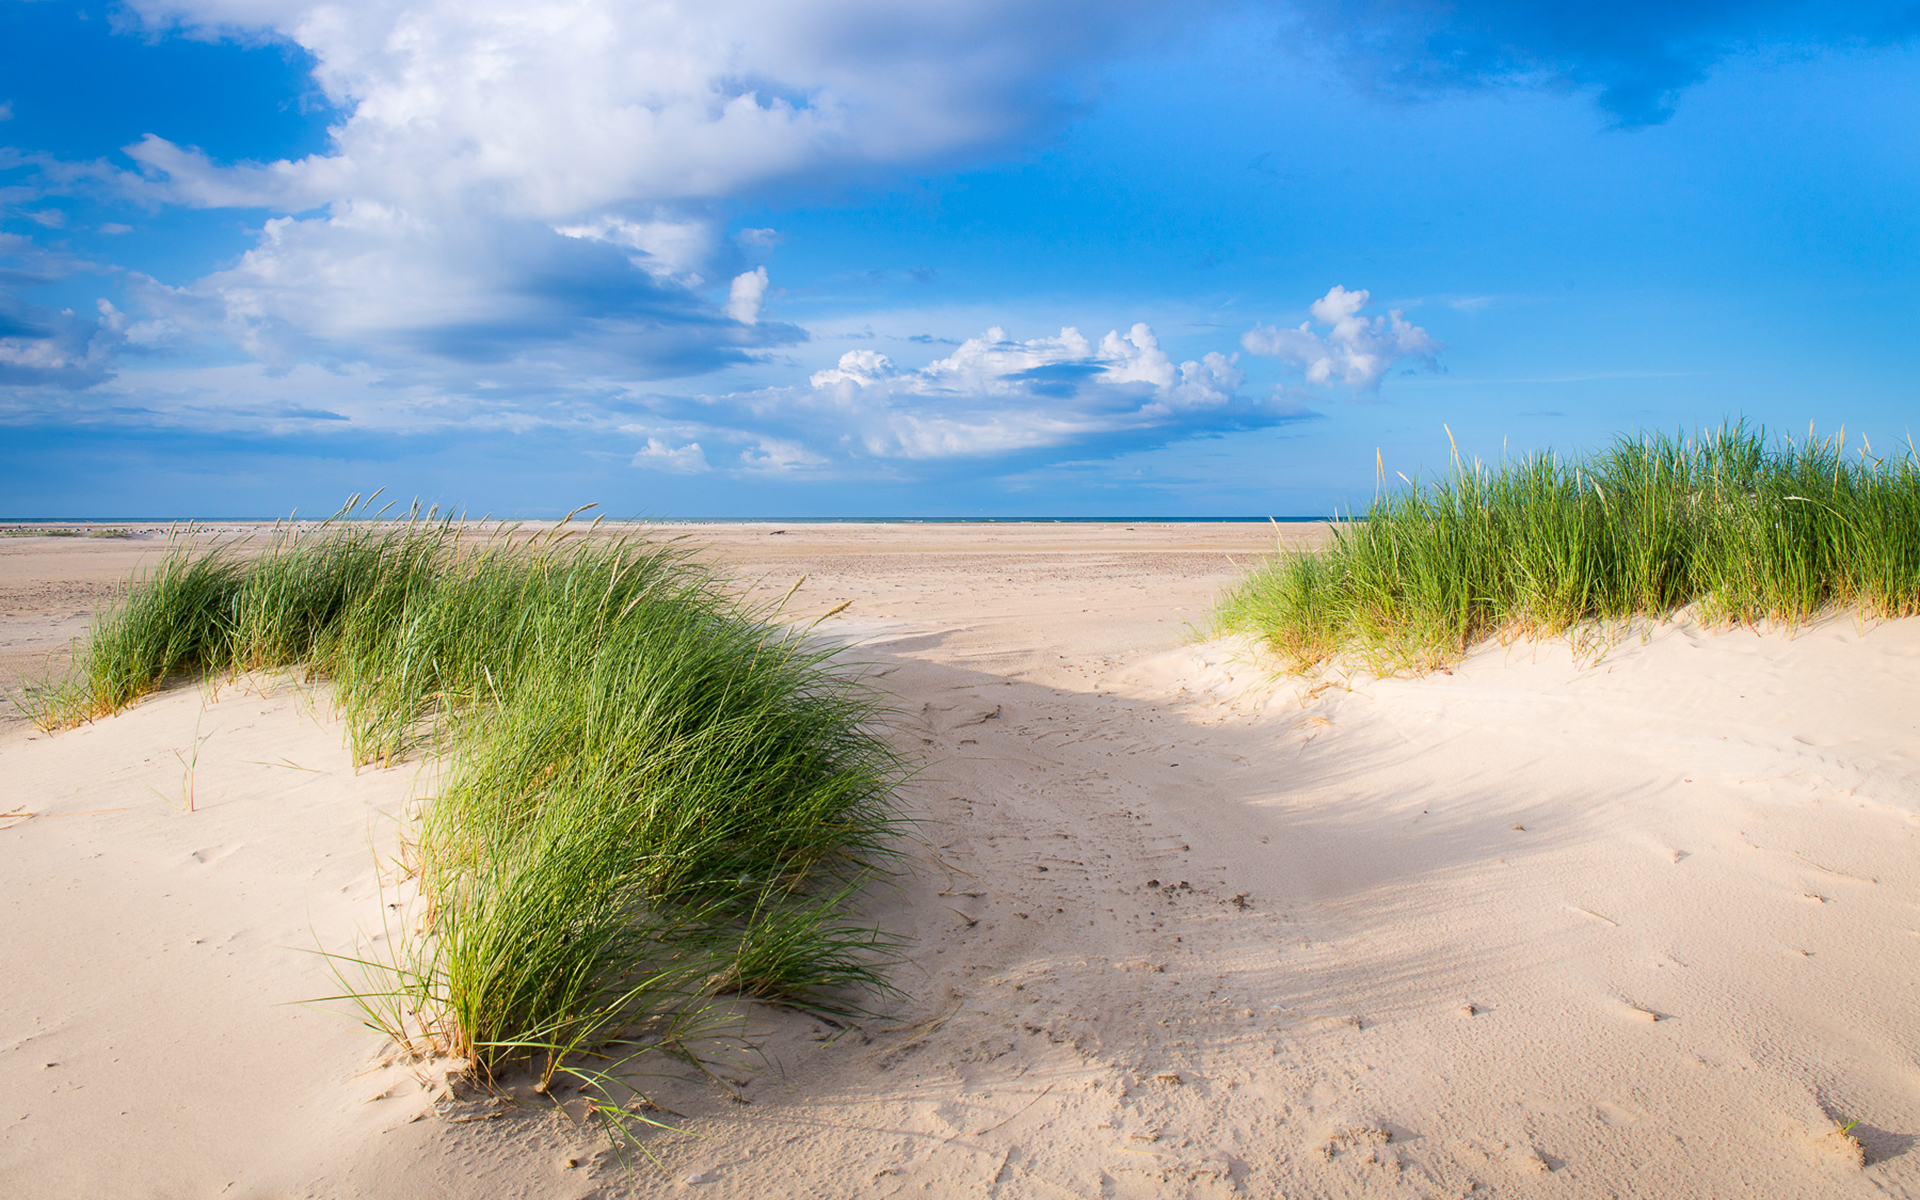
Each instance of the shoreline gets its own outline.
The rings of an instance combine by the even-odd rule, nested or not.
[[[1339,516],[1141,516],[877,517],[768,517],[606,518],[604,524],[617,527],[643,526],[818,525],[1129,525],[1284,524],[1341,523]],[[283,523],[317,525],[333,518],[207,517],[154,518],[148,517],[0,517],[0,536],[12,532],[32,533],[51,527],[95,528],[130,527],[152,530],[177,527],[274,526]],[[550,518],[462,519],[455,522],[464,525],[520,524],[545,527],[564,523],[585,528],[593,521],[578,518],[565,522]],[[345,520],[370,523],[404,518],[352,517]]]

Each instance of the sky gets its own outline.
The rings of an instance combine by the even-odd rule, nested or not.
[[[1317,516],[1367,502],[1379,476],[1421,478],[1465,456],[1588,451],[1634,431],[1692,431],[1736,421],[1904,453],[1920,403],[1920,3],[1216,0],[654,0],[130,0],[117,4],[0,0],[0,517],[317,517],[374,488],[479,515],[548,518],[593,500],[615,517]]]

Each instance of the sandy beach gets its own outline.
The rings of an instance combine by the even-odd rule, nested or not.
[[[871,917],[910,941],[882,1019],[848,1027],[765,1008],[741,1016],[754,1048],[718,1060],[711,1078],[650,1080],[661,1131],[627,1164],[568,1095],[489,1096],[444,1088],[444,1071],[398,1061],[334,994],[326,958],[381,931],[400,831],[433,782],[429,763],[354,770],[324,690],[266,678],[178,686],[111,719],[49,736],[0,707],[0,946],[0,1193],[24,1197],[712,1197],[1920,1196],[1920,619],[1866,625],[1843,615],[1794,631],[1705,631],[1683,620],[1575,649],[1563,641],[1486,647],[1445,675],[1280,680],[1243,645],[1193,640],[1217,595],[1280,538],[1309,546],[1322,526],[1141,525],[738,525],[673,527],[769,601],[806,576],[786,612],[841,642],[894,698],[893,739],[920,764],[901,800],[917,820],[897,878],[870,898]],[[0,688],[50,669],[116,585],[165,543],[142,530],[130,539],[0,538]]]

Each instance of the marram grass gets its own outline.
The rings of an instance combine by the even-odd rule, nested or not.
[[[852,1007],[861,992],[882,989],[888,939],[847,916],[863,884],[884,866],[902,763],[875,729],[879,698],[802,636],[744,608],[682,550],[631,537],[476,536],[449,522],[334,521],[315,527],[282,526],[258,555],[177,546],[100,620],[66,681],[34,696],[39,722],[50,727],[109,715],[179,675],[290,668],[332,683],[358,763],[430,751],[449,755],[439,794],[425,811],[411,855],[428,917],[350,988],[376,1024],[416,1050],[468,1058],[485,1074],[519,1064],[601,1079],[580,1063],[617,1045],[671,1050],[717,994],[727,993],[824,1010]]]
[[[1545,452],[1495,466],[1457,462],[1443,477],[1383,495],[1361,517],[1334,526],[1332,543],[1320,551],[1277,554],[1226,594],[1214,614],[1214,631],[1251,635],[1301,674],[1338,659],[1384,673],[1442,668],[1488,637],[1564,634],[1581,626],[1638,618],[1663,619],[1690,605],[1708,622],[1793,624],[1833,609],[1854,608],[1873,618],[1920,614],[1920,455],[1876,456],[1868,444],[1849,449],[1842,437],[1773,442],[1743,425],[1694,437],[1624,436],[1603,452],[1569,460]]]

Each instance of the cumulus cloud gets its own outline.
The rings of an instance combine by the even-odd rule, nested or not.
[[[845,353],[836,368],[812,376],[810,396],[791,398],[795,404],[838,413],[866,454],[876,457],[941,458],[1001,453],[1062,444],[1101,434],[1166,426],[1177,416],[1230,407],[1244,378],[1230,359],[1216,353],[1175,366],[1147,324],[1135,324],[1125,336],[1111,331],[1095,346],[1074,327],[1063,328],[1057,337],[1014,341],[998,326],[962,343],[951,355],[910,373],[897,370],[884,354],[864,350]]]
[[[519,367],[534,375],[609,375],[639,381],[702,373],[743,359],[755,349],[803,341],[804,331],[774,322],[747,326],[731,319],[684,276],[673,225],[656,224],[561,236],[538,222],[436,221],[377,205],[350,204],[324,219],[276,218],[267,221],[257,244],[232,266],[179,289],[146,292],[146,315],[230,343],[260,361],[283,366],[304,361],[333,365],[357,363],[406,372],[437,374],[456,390]]]
[[[631,466],[681,474],[695,474],[707,472],[710,468],[701,445],[697,441],[675,446],[656,437],[649,437],[643,447],[634,454]]]
[[[148,204],[267,210],[255,246],[233,265],[178,289],[146,289],[144,323],[214,356],[236,350],[279,371],[303,363],[439,382],[452,395],[494,387],[503,371],[631,382],[700,374],[806,338],[802,329],[763,319],[768,277],[754,262],[781,240],[773,229],[725,230],[727,205],[781,186],[841,183],[882,167],[936,161],[1010,142],[1073,111],[1073,79],[1180,18],[1145,0],[1048,0],[1040,14],[1022,0],[669,0],[641,5],[612,0],[131,0],[129,11],[151,31],[243,39],[285,38],[310,54],[315,81],[339,113],[325,152],[274,162],[221,162],[155,128],[126,149],[137,171],[11,155],[37,170],[40,195],[91,188]]]
[[[1404,361],[1434,367],[1442,345],[1423,329],[1408,322],[1400,309],[1391,310],[1384,318],[1359,315],[1371,298],[1367,290],[1350,291],[1336,284],[1326,295],[1309,306],[1313,322],[1302,322],[1297,328],[1282,328],[1257,324],[1241,337],[1241,344],[1249,353],[1281,359],[1300,369],[1310,384],[1342,384],[1357,394],[1375,394],[1388,371]],[[1311,329],[1314,321],[1327,328],[1324,334]]]
[[[750,326],[757,324],[769,285],[769,278],[766,269],[762,266],[736,276],[731,283],[729,298],[726,307],[727,315],[740,324]]]
[[[452,195],[485,194],[510,215],[555,220],[633,203],[724,198],[756,185],[830,168],[925,159],[1015,134],[1063,110],[1068,96],[1048,96],[1060,75],[1171,19],[1145,0],[1053,0],[1040,20],[1030,4],[993,0],[958,5],[930,0],[682,0],[642,5],[604,0],[134,0],[132,7],[155,26],[275,32],[314,55],[316,80],[348,115],[335,132],[335,151],[294,162],[218,170],[152,144],[142,153],[186,188],[256,188],[278,205],[301,187],[319,203],[343,194],[412,210]]]
[[[898,376],[900,372],[889,357],[883,353],[869,350],[857,350],[844,353],[836,367],[816,372],[809,379],[814,388],[827,388],[844,382],[864,387]]]
[[[555,231],[565,237],[601,242],[635,251],[628,261],[656,279],[672,280],[696,289],[704,280],[697,270],[713,252],[715,239],[711,225],[704,220],[661,218],[631,220],[618,216],[602,215],[588,221],[553,226]]]
[[[830,464],[828,458],[809,449],[799,441],[762,434],[749,434],[744,436],[747,444],[738,457],[741,471],[749,475],[782,476],[816,473]]]
[[[882,352],[866,348],[845,352],[835,366],[815,372],[806,385],[702,398],[697,406],[706,443],[739,445],[729,467],[762,473],[836,470],[863,462],[867,469],[890,464],[919,466],[1073,446],[1134,443],[1214,429],[1245,428],[1298,417],[1294,409],[1240,396],[1245,377],[1231,357],[1216,352],[1179,363],[1166,354],[1148,325],[1136,324],[1124,334],[1114,330],[1095,342],[1070,326],[1055,336],[1016,341],[998,326],[961,343],[951,354],[916,369],[902,367]]]

